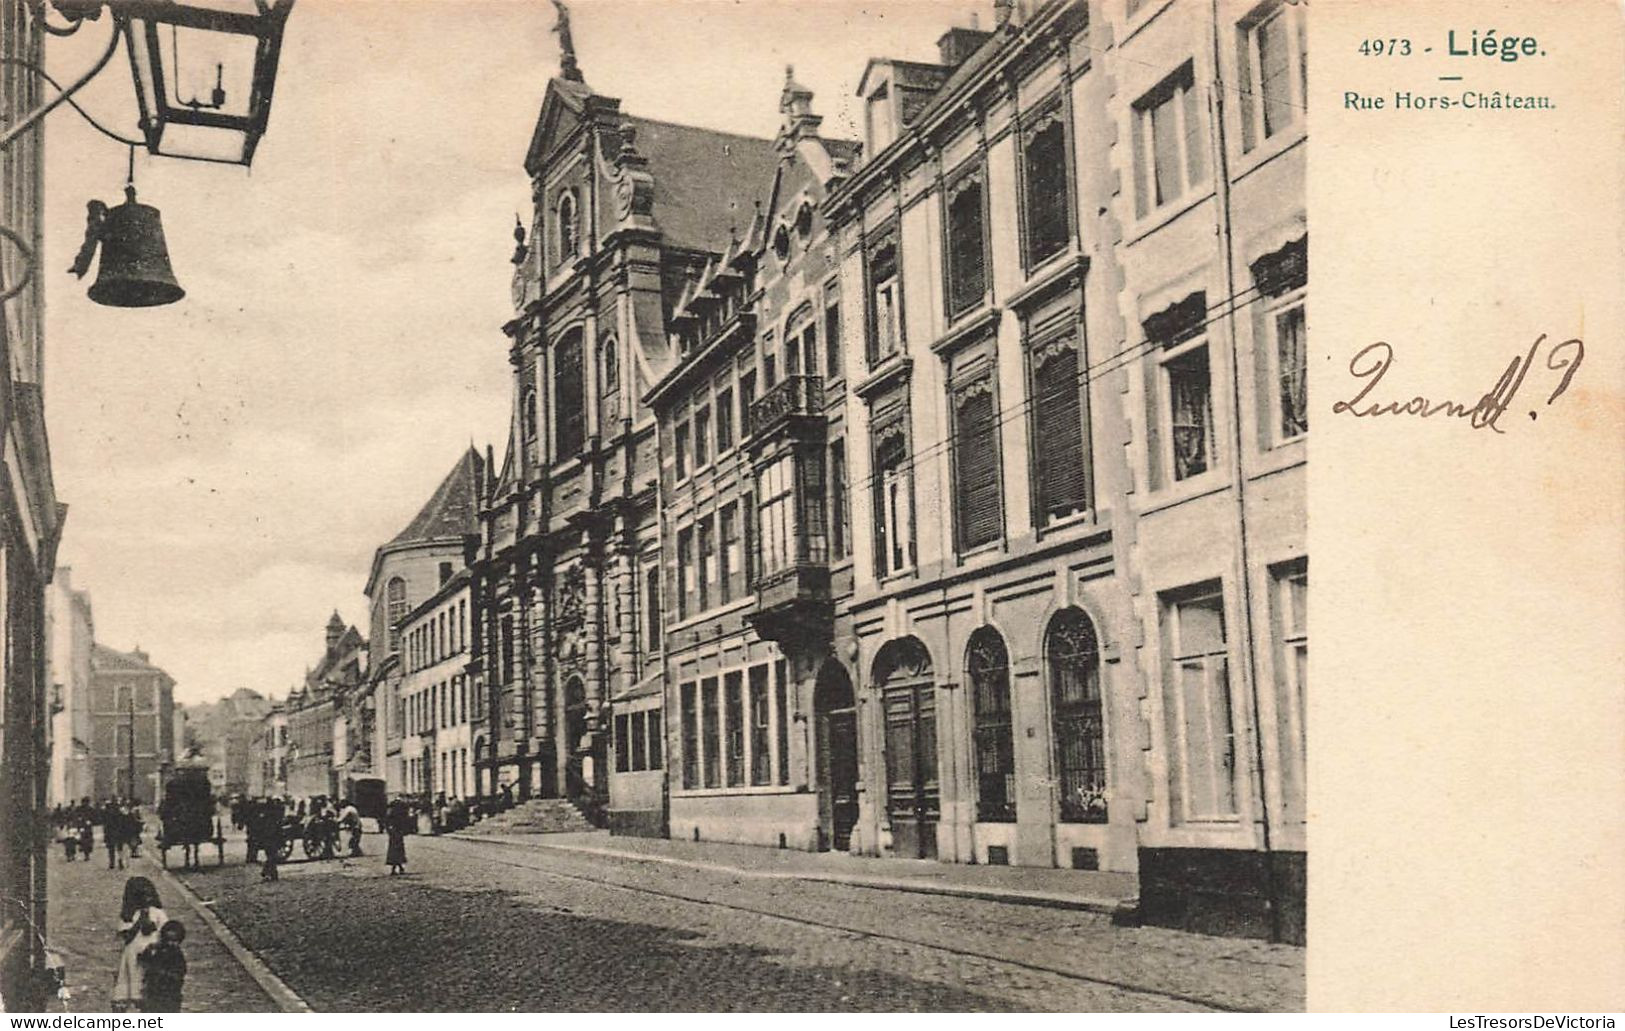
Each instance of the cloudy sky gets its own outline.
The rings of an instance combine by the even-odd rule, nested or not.
[[[333,610],[362,625],[363,588],[373,549],[406,524],[469,442],[502,450],[510,397],[505,341],[513,218],[530,196],[521,164],[547,80],[558,68],[553,8],[542,0],[299,0],[288,27],[270,126],[251,171],[136,156],[140,200],[158,206],[184,301],[164,309],[124,310],[96,307],[65,269],[81,238],[86,200],[119,201],[128,155],[64,108],[50,117],[47,150],[48,414],[58,494],[71,508],[60,558],[76,587],[91,591],[98,640],[120,650],[140,646],[178,679],[181,701],[206,701],[242,686],[281,696],[319,656],[324,622]],[[930,59],[940,31],[992,5],[975,2],[796,3],[576,0],[571,9],[576,49],[589,85],[642,115],[770,137],[786,62],[815,93],[828,134],[855,135],[852,91],[869,55]],[[130,135],[135,120],[124,52],[80,97],[107,124]],[[49,66],[61,81],[76,78],[106,42],[106,21],[51,44]]]

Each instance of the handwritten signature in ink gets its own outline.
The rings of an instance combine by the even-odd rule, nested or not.
[[[1466,419],[1473,429],[1505,433],[1499,422],[1512,404],[1542,349],[1546,348],[1545,369],[1559,375],[1559,379],[1544,403],[1549,406],[1567,389],[1584,359],[1584,344],[1580,338],[1571,338],[1548,347],[1546,334],[1541,334],[1522,355],[1512,357],[1491,389],[1470,403],[1458,400],[1438,399],[1417,395],[1406,400],[1374,401],[1370,397],[1396,362],[1394,348],[1388,342],[1379,341],[1362,348],[1349,362],[1349,373],[1363,383],[1353,397],[1335,402],[1332,407],[1333,414],[1345,414],[1360,418],[1384,416],[1412,416],[1426,419],[1441,415],[1449,418]],[[1531,408],[1528,413],[1531,420],[1537,417],[1537,411]]]

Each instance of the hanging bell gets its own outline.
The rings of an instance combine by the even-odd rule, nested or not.
[[[91,203],[85,243],[72,270],[81,277],[88,266],[90,254],[99,242],[101,253],[97,279],[88,292],[89,299],[99,304],[117,307],[144,307],[171,304],[186,295],[174,277],[157,207],[137,203],[134,186],[126,186],[126,201],[110,210],[97,202]]]

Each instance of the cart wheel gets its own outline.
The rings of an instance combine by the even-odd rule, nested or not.
[[[320,841],[318,836],[314,834],[308,833],[303,837],[303,850],[307,858],[315,858],[318,854],[320,850]]]
[[[283,840],[278,850],[278,862],[286,862],[291,856],[294,849],[294,841],[291,837]]]

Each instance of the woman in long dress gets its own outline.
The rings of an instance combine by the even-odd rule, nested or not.
[[[390,868],[390,875],[404,874],[404,868],[407,860],[404,840],[407,815],[403,804],[398,800],[390,806],[385,820],[388,842],[386,861]]]
[[[125,887],[118,931],[123,946],[118,965],[112,1000],[114,1012],[140,1010],[143,996],[143,972],[138,961],[140,952],[159,941],[159,931],[167,920],[155,887],[147,877],[135,876],[128,879]]]

